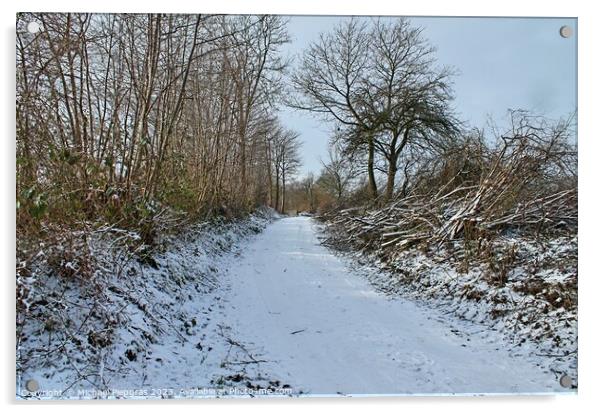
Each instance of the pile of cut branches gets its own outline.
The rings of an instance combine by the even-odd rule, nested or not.
[[[496,145],[489,148],[481,135],[469,137],[434,160],[435,169],[418,176],[408,195],[397,198],[383,207],[353,208],[325,213],[323,218],[336,229],[345,230],[339,241],[370,249],[388,249],[403,250],[420,244],[439,245],[456,240],[483,241],[488,240],[503,232],[514,230],[525,236],[537,238],[547,235],[575,235],[577,228],[577,193],[576,148],[569,143],[570,134],[566,123],[551,127],[541,121],[535,127],[530,123],[532,119],[523,115],[520,119],[514,119],[511,131],[500,137]]]

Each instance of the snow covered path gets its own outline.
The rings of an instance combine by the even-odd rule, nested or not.
[[[242,255],[229,269],[231,288],[226,297],[225,315],[237,338],[251,346],[250,350],[268,362],[262,367],[284,383],[289,383],[295,391],[312,394],[471,393],[543,392],[562,391],[553,375],[536,366],[534,360],[511,356],[494,333],[486,339],[481,335],[455,334],[449,323],[439,320],[441,315],[407,300],[391,299],[376,291],[365,278],[355,273],[318,241],[313,221],[306,216],[278,220],[243,248]]]

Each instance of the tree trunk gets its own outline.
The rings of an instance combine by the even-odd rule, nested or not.
[[[394,155],[393,155],[389,162],[387,174],[386,200],[388,201],[392,199],[393,195],[397,170],[397,160]]]
[[[376,199],[378,195],[378,191],[375,178],[374,171],[374,153],[375,151],[373,138],[371,136],[368,141],[368,159],[367,163],[368,171],[369,184],[371,196],[374,199]]]
[[[286,193],[285,184],[285,171],[283,171],[282,174],[282,200],[281,213],[283,213],[284,215],[285,209],[285,191]]]
[[[268,190],[268,197],[267,201],[268,205],[273,207],[273,185],[272,166],[271,150],[269,140],[266,145],[266,154],[267,168]]]
[[[279,210],[280,194],[280,177],[279,173],[276,173],[275,182],[276,183],[275,188],[275,197],[273,205],[272,203],[273,208],[277,211]]]

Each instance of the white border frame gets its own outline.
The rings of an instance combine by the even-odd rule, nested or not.
[[[128,409],[131,405],[157,411],[165,408],[216,409],[260,411],[290,409],[296,411],[319,408],[329,410],[338,405],[347,409],[363,410],[369,406],[392,410],[463,411],[500,411],[505,413],[517,407],[530,408],[544,407],[548,411],[565,411],[593,406],[597,400],[600,365],[598,331],[599,306],[595,306],[601,289],[598,262],[601,231],[598,197],[600,190],[601,139],[594,120],[599,117],[600,78],[593,75],[602,73],[599,54],[602,25],[594,8],[595,2],[550,0],[539,2],[508,0],[493,2],[463,0],[443,1],[425,0],[410,2],[379,0],[253,0],[230,0],[218,2],[167,1],[149,0],[133,4],[120,0],[106,0],[96,3],[68,0],[25,0],[15,4],[2,3],[2,70],[3,94],[0,113],[3,132],[1,153],[3,157],[0,182],[5,201],[2,205],[4,218],[2,228],[3,240],[4,323],[2,391],[9,408],[41,408],[50,412],[77,409],[100,411],[109,408]],[[146,401],[108,402],[35,402],[19,403],[14,401],[15,380],[14,325],[15,315],[14,298],[15,210],[14,201],[15,175],[15,110],[13,94],[15,89],[15,37],[14,32],[15,16],[18,11],[39,11],[136,12],[270,14],[381,15],[500,16],[577,17],[579,26],[578,40],[579,168],[579,336],[579,395],[544,397],[426,397],[337,399],[305,398],[297,400],[282,399],[173,401],[155,402]]]

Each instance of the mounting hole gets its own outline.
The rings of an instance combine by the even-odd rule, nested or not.
[[[37,33],[41,30],[41,26],[40,23],[34,21],[27,23],[27,31],[32,34],[36,34]]]
[[[25,384],[25,388],[30,392],[36,392],[40,389],[39,384],[36,380],[32,379],[28,379]]]
[[[560,35],[564,38],[568,38],[572,36],[573,32],[573,29],[569,26],[565,25],[561,27],[559,31]]]
[[[567,375],[563,375],[560,379],[560,385],[563,387],[568,388],[572,387],[572,378]]]

